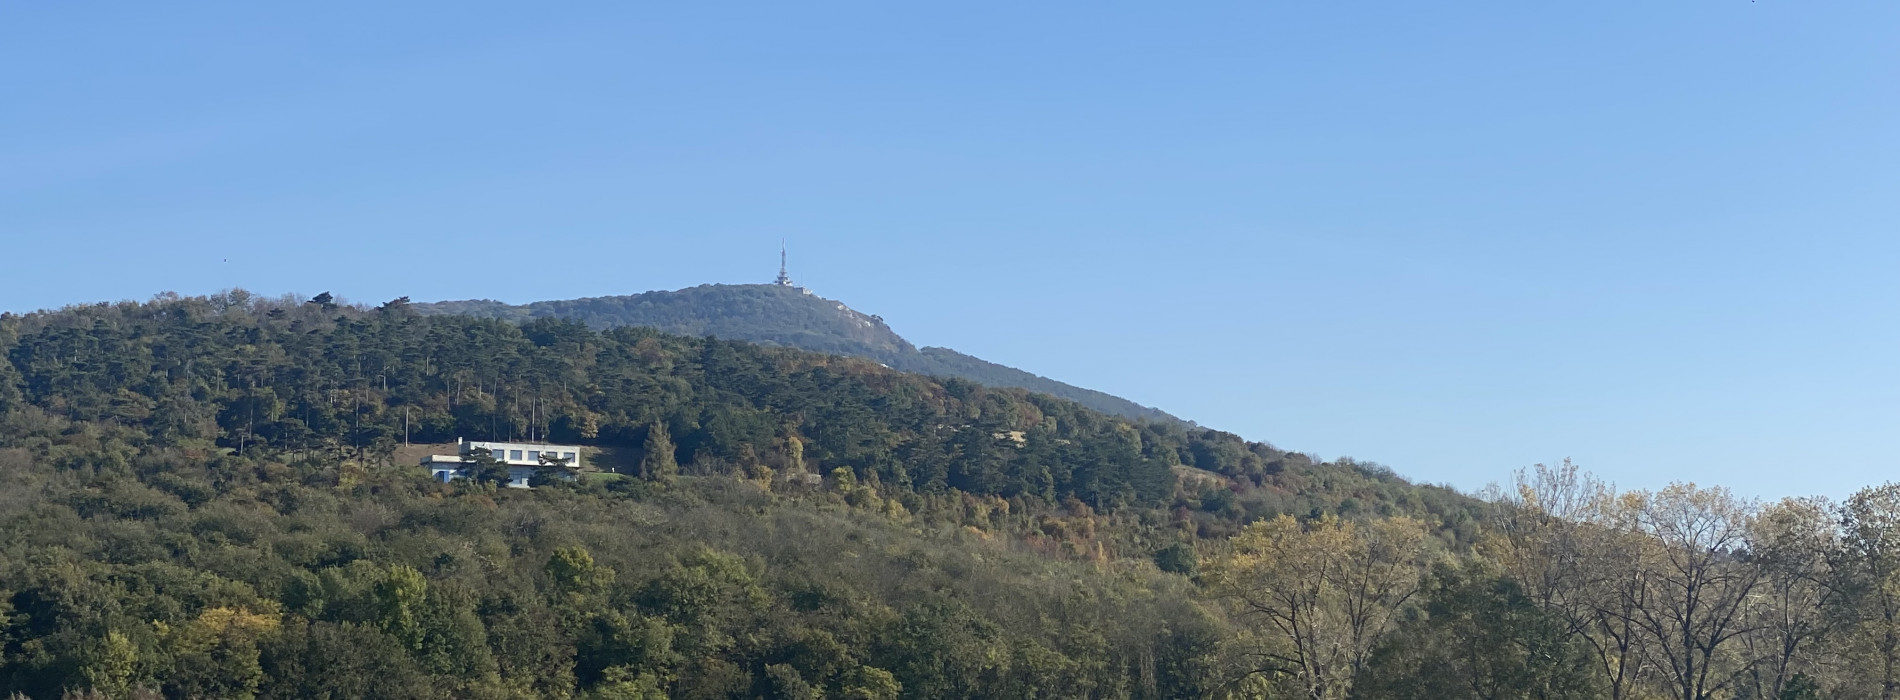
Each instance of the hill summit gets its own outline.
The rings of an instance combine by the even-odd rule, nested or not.
[[[1098,391],[1075,386],[945,348],[917,347],[899,335],[879,316],[863,313],[790,284],[704,285],[673,291],[655,291],[640,294],[535,302],[518,306],[491,300],[446,301],[413,305],[421,313],[477,316],[521,322],[542,318],[577,320],[597,329],[627,326],[651,327],[670,334],[718,337],[871,359],[897,370],[937,376],[961,378],[989,386],[1020,388],[1071,400],[1098,411],[1130,418],[1164,421],[1180,420],[1165,412]]]

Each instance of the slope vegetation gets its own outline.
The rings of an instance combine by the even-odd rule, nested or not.
[[[1021,388],[1075,401],[1095,410],[1124,417],[1169,421],[1178,420],[1164,412],[1098,391],[1077,387],[1021,370],[989,362],[945,348],[917,348],[890,329],[881,317],[860,313],[839,302],[819,297],[800,289],[769,285],[703,285],[682,290],[513,305],[487,300],[434,302],[414,305],[420,313],[468,315],[522,322],[542,317],[577,320],[597,329],[631,326],[651,327],[670,334],[712,336],[871,359],[901,371],[966,379],[994,387]]]
[[[1230,623],[1192,597],[1193,543],[1275,514],[1422,515],[1448,544],[1470,541],[1472,502],[1359,464],[1325,464],[1223,433],[1111,417],[1058,398],[894,371],[870,361],[627,327],[596,332],[575,321],[421,316],[399,301],[371,309],[265,301],[233,294],[0,317],[0,467],[13,485],[0,500],[0,690],[51,700],[70,688],[121,698],[149,688],[169,697],[641,697],[1206,697],[1247,669],[1229,650]],[[428,480],[422,469],[392,460],[402,445],[457,438],[547,438],[625,454],[625,470],[525,491]]]

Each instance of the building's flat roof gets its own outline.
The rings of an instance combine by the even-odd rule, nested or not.
[[[552,449],[559,450],[579,451],[583,447],[575,445],[567,445],[544,443],[492,441],[469,440],[462,444],[470,447],[479,446],[501,446],[509,448],[535,449],[546,450]]]

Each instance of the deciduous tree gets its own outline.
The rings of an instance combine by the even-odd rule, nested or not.
[[[1745,562],[1756,506],[1721,487],[1703,488],[1679,482],[1652,494],[1639,494],[1635,521],[1644,539],[1633,543],[1627,554],[1649,583],[1643,602],[1634,607],[1633,621],[1648,639],[1650,653],[1666,680],[1671,695],[1680,700],[1705,700],[1731,691],[1752,666],[1739,649],[1739,639],[1753,631],[1748,608],[1763,578],[1763,569]]]
[[[1867,678],[1882,700],[1893,700],[1900,695],[1900,484],[1890,482],[1879,486],[1865,488],[1850,496],[1841,509],[1843,555],[1838,566],[1839,580],[1844,595],[1843,608],[1854,636],[1853,649],[1866,660]]]
[[[1305,523],[1285,515],[1251,525],[1229,540],[1230,551],[1206,563],[1204,578],[1212,594],[1232,604],[1237,614],[1253,623],[1259,646],[1253,653],[1261,662],[1249,673],[1291,679],[1310,700],[1331,700],[1344,697],[1375,644],[1419,588],[1424,549],[1424,526],[1409,518],[1391,518],[1360,524],[1329,516]]]

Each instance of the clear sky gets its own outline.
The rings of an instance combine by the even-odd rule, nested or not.
[[[1691,479],[1761,496],[1844,493],[1897,476],[1900,403],[1900,3],[1712,0],[1605,2],[894,3],[445,3],[6,3],[0,11],[0,310],[244,288],[263,293],[331,291],[350,300],[493,298],[517,302],[771,279],[781,237],[791,240],[794,276],[819,293],[885,317],[905,336],[1113,393],[1285,448],[1380,461],[1415,479],[1476,489],[1523,465],[1569,457],[1629,488]]]

